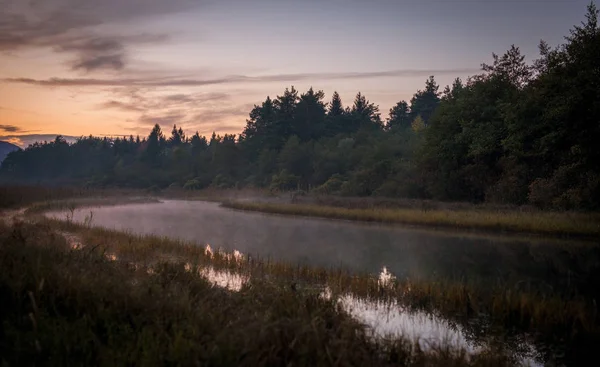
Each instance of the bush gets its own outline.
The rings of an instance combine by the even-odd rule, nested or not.
[[[315,192],[325,194],[336,194],[340,192],[344,183],[344,178],[339,174],[334,174],[324,183],[315,189]]]
[[[221,174],[217,174],[214,178],[211,183],[211,186],[217,188],[230,188],[234,187],[235,183],[230,177]]]
[[[537,207],[559,209],[573,209],[577,208],[590,209],[598,209],[600,196],[600,175],[588,172],[580,173],[580,166],[576,165],[560,166],[549,178],[539,178],[530,183],[528,201]]]
[[[196,179],[191,179],[186,182],[183,187],[186,190],[198,190],[202,188],[202,185],[200,181]]]
[[[295,189],[298,185],[299,181],[299,177],[290,173],[290,172],[284,169],[277,174],[273,175],[270,187],[271,190],[290,190]]]

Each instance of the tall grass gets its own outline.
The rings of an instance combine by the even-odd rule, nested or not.
[[[33,203],[27,207],[24,214],[30,214],[41,213],[49,211],[72,210],[84,208],[103,206],[110,206],[130,204],[155,203],[161,202],[157,198],[142,196],[129,196],[92,197],[70,198],[59,200],[53,200]]]
[[[100,199],[113,198],[113,200],[120,198],[124,199],[133,196],[147,196],[142,191],[119,189],[92,189],[76,187],[53,187],[38,185],[0,185],[0,209],[14,209],[41,203],[60,202],[68,199],[72,200],[86,198],[95,198]]]
[[[258,279],[234,293],[213,286],[199,275],[186,271],[185,264],[174,261],[156,263],[153,274],[131,267],[126,261],[110,261],[93,242],[76,251],[49,225],[20,223],[11,228],[0,225],[0,321],[2,325],[0,360],[6,366],[37,365],[157,365],[272,366],[277,365],[320,366],[324,365],[353,366],[511,366],[511,361],[500,352],[486,351],[470,357],[465,351],[441,344],[433,345],[431,350],[423,351],[416,342],[401,338],[372,340],[364,327],[344,312],[335,302],[275,285]],[[144,242],[145,246],[164,247],[166,243],[133,238],[130,243]]]
[[[432,312],[441,312],[447,317],[467,318],[480,314],[490,315],[496,324],[506,328],[518,327],[529,331],[534,330],[566,335],[574,331],[594,334],[600,332],[600,323],[595,302],[576,295],[566,297],[551,290],[544,291],[537,289],[517,289],[506,283],[484,284],[475,279],[455,279],[441,278],[435,279],[403,278],[394,280],[389,287],[381,288],[377,275],[351,272],[341,268],[329,268],[300,265],[255,257],[246,257],[241,261],[232,261],[230,255],[214,251],[208,256],[204,247],[193,243],[161,237],[136,235],[99,228],[88,228],[74,223],[52,220],[45,220],[49,225],[62,231],[77,233],[85,243],[93,244],[104,251],[116,254],[122,261],[133,261],[149,264],[166,260],[190,262],[248,275],[255,279],[268,279],[288,287],[294,283],[312,286],[328,286],[335,294],[350,293],[365,299],[398,300],[411,307]]]
[[[600,238],[600,214],[594,213],[525,212],[514,211],[451,210],[426,210],[407,208],[386,209],[378,208],[364,208],[358,209],[308,204],[294,204],[239,201],[224,201],[223,206],[235,209],[278,214],[295,215],[370,222],[392,223],[461,229],[536,234],[558,236],[583,237]]]

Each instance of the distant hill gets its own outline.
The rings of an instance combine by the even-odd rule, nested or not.
[[[7,142],[1,141],[0,142],[0,163],[3,161],[10,152],[20,149],[19,147],[13,144]]]

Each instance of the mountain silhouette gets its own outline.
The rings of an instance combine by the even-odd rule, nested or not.
[[[8,142],[0,141],[0,163],[5,159],[8,154],[16,150],[17,150],[21,149],[17,146]]]

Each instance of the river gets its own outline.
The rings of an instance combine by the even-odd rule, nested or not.
[[[473,279],[483,282],[500,282],[532,288],[550,288],[555,292],[576,291],[590,297],[598,297],[598,264],[600,260],[599,247],[589,244],[529,237],[525,238],[442,231],[399,226],[382,225],[313,218],[283,216],[240,211],[224,208],[217,203],[197,201],[165,200],[159,203],[132,204],[75,210],[73,220],[82,222],[93,213],[92,225],[140,234],[150,234],[185,240],[229,251],[237,250],[246,255],[294,263],[331,267],[339,267],[358,272],[379,273],[385,266],[394,276],[403,277]],[[418,313],[408,313],[397,307],[389,308],[347,297],[344,301],[351,313],[373,327],[376,333],[407,332],[407,324],[418,330],[413,336],[432,335],[432,329],[441,337],[448,337],[469,350],[476,350],[474,340],[469,340],[460,329],[450,327],[445,320]],[[522,360],[536,366],[533,356],[539,354],[529,345],[525,346]],[[65,218],[65,212],[52,212],[47,215],[57,218]]]

